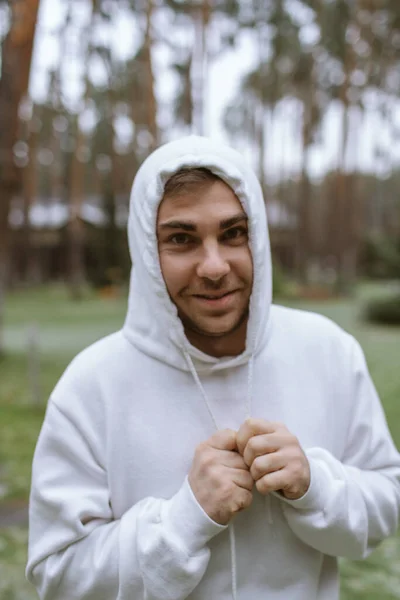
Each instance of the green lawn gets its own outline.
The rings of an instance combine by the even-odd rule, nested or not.
[[[76,353],[95,340],[121,327],[126,309],[126,299],[122,297],[114,300],[101,299],[89,293],[83,301],[75,303],[69,301],[63,287],[13,294],[8,297],[5,338],[8,350],[7,358],[0,363],[0,503],[20,503],[28,498],[32,454],[44,413],[46,401],[55,383],[65,367]],[[394,439],[400,448],[400,328],[373,327],[362,322],[359,317],[361,304],[370,295],[376,293],[376,288],[363,286],[358,297],[351,301],[334,301],[314,303],[292,303],[299,307],[317,311],[328,316],[355,335],[364,349],[371,372],[382,399]],[[343,600],[386,600],[400,598],[400,536],[388,541],[364,563],[342,562]],[[0,530],[0,600],[30,600],[36,597],[35,592],[25,583],[23,571],[26,558],[26,527],[14,527]],[[40,405],[33,405],[29,390],[26,352],[28,328],[33,322],[39,326],[40,358]]]

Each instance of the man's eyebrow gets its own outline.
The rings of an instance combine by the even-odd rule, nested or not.
[[[193,222],[187,221],[189,222],[173,221],[169,221],[162,223],[158,226],[161,230],[168,229],[180,229],[182,230],[191,232],[196,231],[196,226]]]
[[[191,221],[186,221],[171,220],[159,224],[159,230],[178,229],[189,232],[195,232],[197,229],[196,224]],[[221,230],[226,229],[242,221],[247,221],[248,219],[247,215],[242,212],[219,222],[219,227]]]
[[[230,227],[242,221],[248,221],[248,219],[247,215],[243,212],[241,212],[227,219],[220,221],[219,225],[220,229],[225,229]]]

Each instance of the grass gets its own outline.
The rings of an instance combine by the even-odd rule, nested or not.
[[[38,596],[33,588],[27,581],[24,576],[24,571],[26,560],[26,552],[28,533],[26,527],[11,527],[5,530],[0,530],[0,600],[37,600]]]
[[[89,291],[83,301],[74,303],[69,300],[63,287],[52,288],[13,294],[7,298],[5,336],[8,352],[7,357],[0,362],[0,503],[20,503],[26,501],[29,491],[31,460],[38,433],[43,419],[47,399],[58,378],[72,357],[84,347],[103,336],[120,328],[123,322],[126,308],[126,298],[102,299]],[[395,442],[400,448],[400,328],[370,326],[360,319],[360,308],[363,302],[377,293],[376,287],[363,286],[358,296],[351,301],[300,302],[292,303],[298,307],[319,312],[333,319],[358,339],[364,349],[370,369],[383,403]],[[400,597],[400,536],[386,541],[366,562],[341,561],[342,583],[341,600],[392,600]],[[14,527],[0,530],[0,600],[30,600],[37,597],[33,589],[24,580],[24,569],[26,558],[27,531],[25,527]],[[40,362],[40,403],[33,405],[29,390],[28,368],[26,354],[28,328],[35,322],[39,328]]]

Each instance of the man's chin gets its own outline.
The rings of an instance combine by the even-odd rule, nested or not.
[[[202,336],[216,338],[220,338],[228,336],[236,332],[247,320],[248,312],[247,312],[239,318],[233,321],[224,323],[210,322],[212,323],[202,322],[196,322],[190,319],[181,317],[185,330],[189,330],[195,334]]]
[[[206,328],[201,328],[198,326],[189,328],[192,332],[202,336],[216,338],[222,338],[227,336],[237,330],[237,326],[219,330],[212,329]]]

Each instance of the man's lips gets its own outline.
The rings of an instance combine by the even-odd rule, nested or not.
[[[221,292],[217,294],[192,294],[194,297],[199,298],[210,300],[218,300],[233,293],[237,291],[238,290],[229,290],[231,291]]]
[[[236,295],[239,290],[234,290],[230,291],[217,294],[192,294],[192,298],[201,306],[206,307],[213,309],[228,309],[235,301]]]

